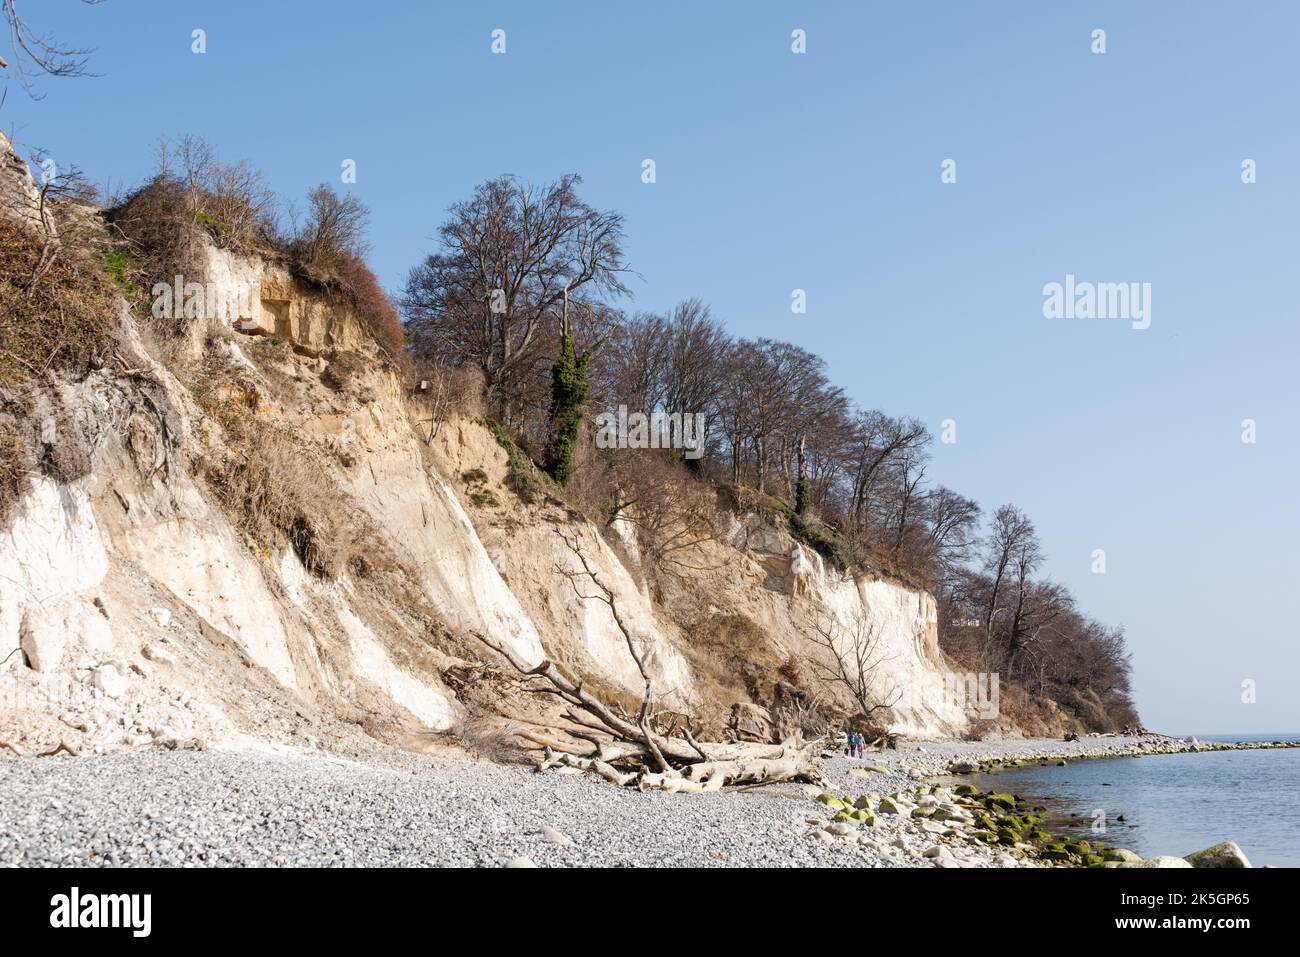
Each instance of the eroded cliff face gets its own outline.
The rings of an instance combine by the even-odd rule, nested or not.
[[[196,317],[164,366],[122,302],[114,359],[82,379],[28,386],[23,412],[49,455],[84,459],[84,469],[33,476],[0,535],[0,735],[28,753],[63,745],[84,752],[146,747],[309,745],[354,752],[382,743],[419,749],[465,717],[468,698],[450,676],[486,662],[505,667],[488,645],[529,666],[549,657],[609,694],[640,698],[644,681],[610,609],[577,576],[580,552],[610,590],[666,708],[724,714],[743,687],[730,679],[725,655],[699,638],[720,619],[752,622],[755,660],[773,662],[814,653],[809,638],[818,622],[870,623],[888,652],[880,679],[910,692],[895,710],[895,725],[906,734],[943,737],[965,727],[961,711],[945,703],[933,599],[893,582],[847,580],[759,517],[723,515],[700,569],[652,588],[629,534],[596,528],[551,495],[527,505],[506,488],[507,454],[482,422],[466,417],[447,419],[429,440],[428,406],[410,393],[356,321],[275,265],[211,249],[202,278],[233,299],[248,285],[259,291],[257,316]],[[260,538],[238,504],[288,502],[285,541]],[[233,475],[247,484],[255,465],[261,486],[232,499]]]
[[[609,585],[633,637],[646,649],[647,663],[668,706],[720,715],[755,689],[766,699],[772,688],[746,688],[754,673],[727,660],[732,650],[758,664],[779,665],[790,659],[806,664],[821,653],[825,632],[846,652],[857,634],[868,635],[877,643],[871,659],[879,664],[873,682],[878,699],[896,702],[890,713],[894,729],[916,737],[948,737],[964,733],[969,721],[961,706],[945,693],[946,662],[938,644],[936,603],[931,595],[887,579],[857,578],[840,573],[773,523],[757,515],[719,512],[715,537],[701,544],[691,561],[667,576],[650,576],[639,559],[634,537],[617,523],[607,538],[554,502],[523,506],[506,491],[507,455],[482,423],[459,418],[441,426],[432,446],[441,471],[460,487],[480,540],[540,633],[548,655],[633,693],[641,688],[640,677],[608,610],[600,601],[580,600],[565,573],[578,568],[570,542],[577,544],[603,582]],[[732,621],[744,622],[749,645],[730,650],[713,646],[701,636]],[[847,709],[851,703],[831,687],[820,691]],[[490,498],[471,493],[485,484],[495,492]]]

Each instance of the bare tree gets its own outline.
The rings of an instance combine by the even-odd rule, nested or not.
[[[979,504],[941,485],[927,494],[925,505],[925,542],[928,556],[936,571],[933,580],[941,587],[949,587],[961,564],[967,560],[974,545],[980,513]]]
[[[927,444],[931,438],[923,423],[915,419],[895,419],[877,411],[858,413],[854,441],[851,500],[849,506],[851,527],[856,531],[865,531],[869,528],[871,499],[878,482],[886,468],[895,458]]]
[[[810,659],[814,674],[825,683],[848,694],[858,709],[858,719],[869,721],[879,712],[886,711],[898,703],[902,694],[897,685],[887,681],[881,670],[883,665],[894,657],[885,653],[878,628],[861,617],[856,618],[851,627],[845,628],[832,616],[828,615],[814,625],[811,641],[827,653]]]
[[[716,502],[708,487],[697,481],[673,453],[666,450],[639,450],[615,450],[610,453],[609,479],[613,488],[613,499],[607,510],[607,525],[624,522],[636,530],[638,545],[647,568],[679,577],[684,572],[718,567],[707,560],[702,546],[719,538],[715,528]]]
[[[87,75],[86,68],[91,50],[67,46],[51,35],[37,32],[18,9],[18,0],[0,0],[0,12],[9,31],[12,68],[23,89],[34,99],[40,99],[33,86],[34,73],[60,77],[73,77]],[[0,57],[0,69],[9,69],[11,65],[4,57]],[[81,0],[88,6],[98,5],[103,0]]]
[[[95,192],[79,169],[74,166],[59,168],[48,162],[44,152],[38,150],[32,153],[33,164],[42,170],[34,195],[22,189],[9,192],[0,201],[5,204],[4,212],[35,227],[41,239],[41,250],[24,285],[29,300],[65,250],[83,247],[93,230],[90,216],[77,216],[75,207],[93,201]]]
[[[1005,596],[1012,567],[1018,556],[1030,559],[1030,545],[1035,552],[1037,548],[1034,526],[1026,515],[1014,506],[1009,504],[1001,507],[994,514],[992,528],[986,540],[985,574],[989,582],[983,613],[984,645],[982,656],[987,662],[995,644],[995,619],[1005,608],[1000,602]],[[1017,567],[1019,571],[1029,572],[1021,562]]]
[[[410,271],[401,303],[415,334],[415,345],[420,355],[449,354],[455,362],[470,361],[482,369],[491,407],[510,423],[515,404],[512,390],[547,360],[550,338],[542,334],[549,327],[563,332],[572,326],[572,311],[591,290],[612,295],[627,293],[622,277],[628,272],[622,255],[623,219],[618,213],[597,211],[577,197],[580,176],[568,175],[546,187],[534,187],[507,175],[480,185],[471,199],[453,205],[440,231],[441,249]]]
[[[301,263],[314,270],[328,272],[336,268],[344,255],[362,256],[365,251],[364,235],[369,216],[368,208],[355,195],[341,195],[323,182],[308,193],[308,207],[305,221],[295,234],[292,246]]]

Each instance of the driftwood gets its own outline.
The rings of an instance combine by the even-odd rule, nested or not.
[[[579,598],[605,602],[645,683],[641,706],[634,717],[600,700],[546,659],[531,668],[509,650],[483,638],[486,643],[510,662],[531,684],[528,690],[560,698],[567,706],[564,717],[571,727],[518,731],[515,736],[542,748],[537,771],[566,768],[594,774],[618,786],[634,786],[642,790],[658,789],[674,793],[700,793],[720,790],[725,785],[760,785],[789,781],[825,784],[820,758],[822,741],[803,742],[797,739],[780,744],[699,742],[692,736],[689,720],[667,722],[673,733],[657,733],[654,729],[654,685],[637,640],[632,635],[620,613],[612,590],[604,584],[572,538],[561,535],[580,565],[580,570],[557,569],[568,578]],[[579,581],[589,581],[597,593],[587,595],[577,587]],[[584,742],[587,747],[561,742],[560,736]]]
[[[51,749],[38,754],[39,757],[47,757],[56,756],[62,753],[66,753],[72,756],[79,756],[80,753],[78,749],[68,744],[65,740],[61,739],[58,745]]]

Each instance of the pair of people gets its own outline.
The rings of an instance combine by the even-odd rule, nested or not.
[[[859,758],[864,756],[866,745],[865,736],[858,732],[854,731],[848,733],[846,747],[846,755],[851,757],[855,756]]]

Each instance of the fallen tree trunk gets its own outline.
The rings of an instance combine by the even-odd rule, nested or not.
[[[681,738],[655,735],[645,720],[635,723],[621,716],[560,673],[549,660],[532,669],[523,669],[525,674],[545,679],[551,686],[538,693],[554,693],[585,712],[589,720],[571,712],[565,716],[572,722],[592,728],[591,735],[567,728],[565,734],[591,744],[580,756],[574,749],[540,734],[525,732],[519,735],[545,748],[537,770],[568,767],[590,772],[621,786],[635,786],[642,790],[660,789],[673,793],[699,793],[720,790],[724,785],[777,783],[785,781],[824,784],[825,780],[819,757],[823,742],[777,744],[698,742],[685,729]]]
[[[707,780],[715,775],[722,775],[727,784],[775,783],[785,781],[801,781],[820,784],[824,783],[824,777],[814,757],[820,748],[805,747],[798,749],[790,748],[788,754],[775,757],[742,757],[727,761],[709,761],[691,765],[682,772],[689,780]]]
[[[557,697],[568,706],[563,718],[575,727],[519,731],[515,735],[543,747],[538,772],[562,767],[592,773],[614,784],[679,793],[700,793],[719,790],[729,784],[759,785],[786,781],[826,784],[820,761],[821,740],[780,744],[699,742],[690,733],[689,722],[673,723],[679,736],[656,733],[652,727],[654,688],[641,651],[620,614],[612,591],[601,581],[574,540],[564,539],[581,565],[581,571],[558,570],[567,576],[581,598],[600,600],[606,603],[646,684],[639,712],[634,719],[601,701],[547,659],[532,667],[518,659],[510,649],[482,639],[527,679],[542,682],[528,688],[535,693]],[[575,581],[588,578],[601,593],[593,595],[581,594]],[[573,746],[558,740],[562,736],[589,743],[590,749]]]
[[[593,773],[619,786],[634,786],[641,790],[659,789],[672,793],[701,793],[721,790],[724,785],[750,785],[786,782],[800,782],[824,785],[825,779],[812,747],[791,749],[789,756],[776,758],[743,758],[727,761],[711,761],[688,765],[680,770],[653,771],[648,768],[622,771],[606,761],[578,756],[546,747],[537,768],[539,772],[559,767],[573,768]]]

